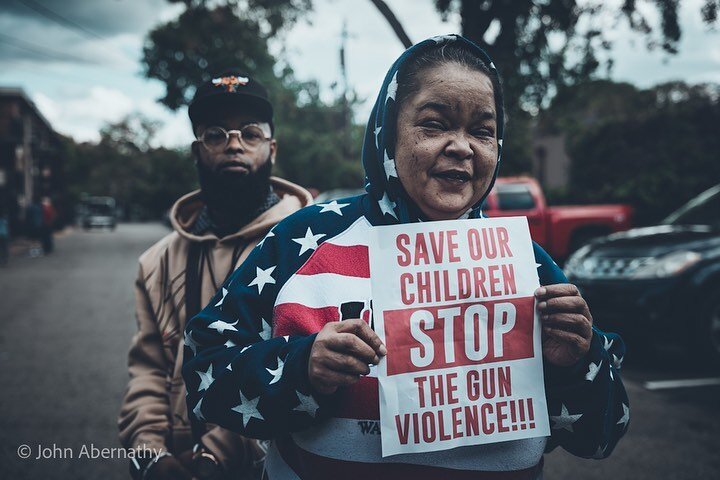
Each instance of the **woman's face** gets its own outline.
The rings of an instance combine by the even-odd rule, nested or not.
[[[492,83],[486,74],[452,62],[419,71],[420,83],[418,91],[403,101],[398,114],[395,160],[399,178],[406,192],[427,217],[432,220],[456,219],[461,216],[482,197],[488,187],[495,169],[498,154],[496,114]]]

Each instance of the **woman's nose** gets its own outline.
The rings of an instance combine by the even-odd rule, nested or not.
[[[459,160],[464,160],[473,156],[473,151],[469,141],[462,132],[454,134],[445,148],[445,153],[446,155]]]

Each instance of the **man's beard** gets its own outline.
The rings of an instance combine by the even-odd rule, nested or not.
[[[270,177],[272,169],[272,163],[269,154],[267,159],[256,171],[245,174],[230,172],[214,172],[198,159],[196,162],[202,197],[209,209],[211,219],[221,228],[230,227],[242,227],[255,217],[255,213],[266,202],[270,189]]]

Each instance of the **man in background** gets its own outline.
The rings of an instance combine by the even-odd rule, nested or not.
[[[181,197],[171,209],[170,218],[174,231],[154,245],[141,256],[136,286],[136,312],[138,327],[129,351],[130,380],[118,421],[121,441],[126,448],[162,450],[159,455],[134,459],[131,463],[132,478],[159,479],[199,479],[248,478],[264,454],[257,442],[215,426],[207,429],[202,425],[188,420],[184,384],[181,373],[183,360],[183,332],[186,321],[206,305],[222,284],[273,226],[289,214],[311,203],[311,195],[301,187],[270,175],[278,147],[274,138],[273,111],[265,87],[240,71],[225,71],[198,88],[188,110],[196,140],[192,145],[201,189]],[[211,384],[213,377],[211,371],[197,373]],[[191,334],[184,342],[192,350],[196,346]]]

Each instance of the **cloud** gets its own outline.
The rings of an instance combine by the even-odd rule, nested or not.
[[[121,91],[100,86],[90,87],[86,95],[79,97],[64,99],[51,98],[41,93],[32,96],[34,102],[43,114],[59,132],[73,137],[79,141],[95,141],[99,139],[99,125],[120,120],[133,110],[133,100]]]
[[[107,37],[129,32],[141,34],[147,31],[156,21],[158,17],[158,12],[168,9],[168,2],[164,0],[122,0],[106,1],[68,0],[5,0],[0,3],[0,14],[8,14],[14,18],[20,23],[32,22],[46,25],[62,25],[66,28],[75,31],[78,35],[93,38],[92,34]]]
[[[123,0],[90,2],[77,0],[50,1],[28,0],[12,0],[0,2],[0,60],[6,68],[30,68],[42,64],[89,64],[108,65],[123,68],[131,68],[137,65],[136,51],[142,43],[144,36],[154,25],[173,17],[181,10],[181,6],[169,4],[166,0]],[[44,5],[63,20],[51,20],[26,5]],[[127,48],[128,44],[134,45],[132,51]]]

